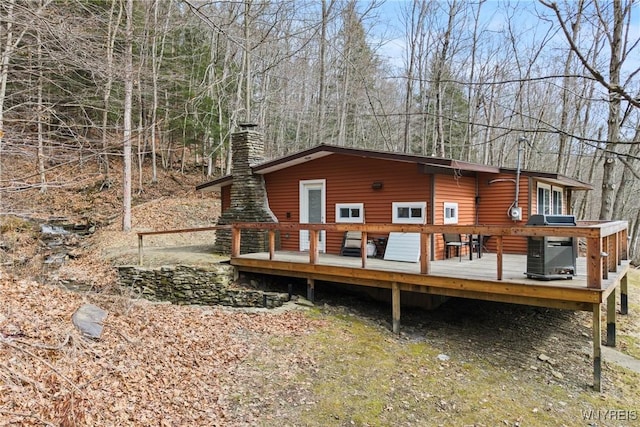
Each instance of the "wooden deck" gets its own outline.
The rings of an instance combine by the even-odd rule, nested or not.
[[[628,314],[628,296],[627,275],[629,268],[627,241],[628,224],[623,221],[580,221],[576,227],[457,225],[340,224],[260,223],[236,223],[231,226],[219,226],[200,229],[171,230],[139,233],[139,263],[143,261],[143,235],[209,230],[232,231],[231,264],[241,271],[307,279],[307,297],[313,301],[316,284],[321,287],[323,281],[390,289],[393,332],[399,333],[401,293],[415,293],[494,301],[592,312],[593,370],[594,390],[601,391],[602,304],[606,304],[606,346],[616,346],[617,293],[619,297],[619,314]],[[525,277],[527,256],[504,253],[502,241],[504,236],[553,236],[570,237],[583,240],[586,245],[585,256],[577,259],[577,274],[570,280],[536,280]],[[444,232],[493,236],[496,242],[496,253],[484,253],[481,258],[453,258],[440,261],[430,253],[429,243],[434,235]],[[392,232],[420,233],[420,260],[415,263],[398,262],[366,257],[367,232],[378,235]],[[362,233],[361,257],[356,258],[320,253],[318,239],[323,231],[341,232],[358,231]],[[301,230],[309,230],[309,252],[276,251],[276,232],[296,233]],[[268,252],[242,254],[242,230],[264,231],[268,237]]]
[[[601,391],[602,304],[606,303],[606,346],[616,346],[616,289],[620,288],[620,314],[628,313],[628,296],[627,275],[629,268],[627,248],[627,223],[621,221],[603,222],[581,222],[577,227],[553,227],[521,226],[511,227],[489,226],[455,226],[375,224],[305,224],[283,223],[238,223],[232,225],[232,249],[231,264],[241,271],[307,279],[307,297],[313,301],[316,284],[322,281],[390,289],[393,332],[398,333],[400,328],[401,292],[467,298],[592,312],[594,390]],[[583,239],[586,243],[586,257],[578,257],[575,276],[570,280],[537,280],[526,278],[527,259],[525,255],[508,254],[503,252],[502,240],[504,236],[561,236]],[[497,243],[497,253],[486,253],[480,258],[453,258],[445,260],[434,260],[428,244],[433,234],[446,232],[495,236]],[[420,257],[417,263],[396,262],[366,257],[366,237],[368,232],[415,232],[420,234]],[[356,230],[362,232],[361,258],[355,258],[319,253],[317,241],[322,230],[341,231]],[[276,251],[275,230],[294,232],[303,229],[310,230],[310,250],[306,252]],[[268,232],[268,252],[241,254],[241,242],[242,230],[263,230]]]

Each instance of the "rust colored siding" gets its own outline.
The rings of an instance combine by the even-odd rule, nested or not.
[[[228,209],[231,205],[231,187],[229,184],[228,186],[222,187],[221,190],[221,212],[223,212]]]
[[[509,209],[515,198],[515,174],[507,174],[492,175],[480,173],[478,181],[480,199],[478,206],[478,223],[484,225],[515,225],[509,216]],[[526,224],[530,215],[529,202],[529,186],[530,180],[526,177],[520,177],[518,204],[522,209],[522,221],[517,223],[521,225]],[[520,237],[504,237],[503,242],[503,248],[506,253],[527,253],[527,239]],[[495,240],[489,238],[485,245],[489,251],[495,251]],[[531,194],[532,206],[535,206],[535,189]]]
[[[475,204],[476,196],[476,179],[473,177],[460,177],[445,175],[434,175],[435,185],[435,195],[434,199],[435,207],[435,225],[439,225],[444,224],[444,203],[449,202],[458,203],[458,225],[474,225],[476,222],[476,208]],[[435,259],[444,259],[444,240],[441,234],[435,237]]]
[[[335,204],[340,203],[364,203],[365,223],[392,223],[392,202],[427,202],[427,223],[432,222],[429,214],[431,207],[431,189],[430,176],[420,173],[416,164],[395,162],[391,161],[338,154],[333,154],[328,156],[313,160],[265,175],[270,208],[280,222],[298,222],[300,218],[299,205],[299,186],[301,180],[326,179],[326,222],[335,222]],[[283,250],[299,250],[299,237],[297,233],[284,233],[281,237],[281,246]],[[339,233],[327,233],[326,253],[339,253],[343,235]],[[383,188],[378,190],[371,189],[374,181],[383,182]]]

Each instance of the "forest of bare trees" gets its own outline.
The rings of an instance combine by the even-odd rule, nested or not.
[[[354,1],[348,0],[217,1],[189,0],[5,0],[0,3],[0,169],[7,154],[31,157],[34,170],[24,170],[22,176],[9,176],[0,170],[0,193],[35,188],[42,190],[64,184],[50,179],[50,169],[63,162],[96,163],[108,182],[110,160],[124,156],[129,169],[129,195],[137,166],[146,161],[153,166],[153,182],[157,181],[157,168],[180,170],[199,167],[204,177],[229,172],[229,135],[240,122],[256,122],[265,133],[267,156],[273,158],[321,143],[448,157],[513,168],[520,136],[528,139],[523,158],[524,168],[557,172],[594,184],[595,191],[575,197],[573,211],[583,219],[629,219],[633,249],[639,244],[640,200],[634,196],[640,188],[640,34],[640,7],[631,0],[595,0],[519,2],[475,0]],[[139,177],[137,187],[149,185]]]

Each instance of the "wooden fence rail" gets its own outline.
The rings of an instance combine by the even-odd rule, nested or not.
[[[224,229],[231,229],[231,226],[227,225],[221,225],[219,226],[214,226],[194,228],[178,229],[162,230],[141,232],[137,232],[138,240],[138,264],[143,266],[143,237],[146,236],[166,234],[173,234],[190,233],[208,231],[212,231]]]
[[[628,258],[627,239],[628,222],[624,221],[587,221],[578,222],[577,226],[511,226],[467,225],[426,225],[404,224],[348,224],[338,223],[306,224],[289,222],[271,223],[233,223],[232,228],[232,240],[231,257],[240,256],[241,238],[241,230],[265,230],[269,232],[269,260],[275,257],[275,230],[294,232],[308,229],[310,236],[309,264],[317,264],[319,257],[318,237],[321,231],[332,232],[360,231],[362,235],[361,252],[362,267],[366,269],[367,261],[366,241],[368,233],[410,232],[420,234],[420,274],[430,274],[430,249],[428,244],[432,234],[445,233],[454,233],[470,235],[475,234],[495,237],[497,258],[496,273],[497,280],[502,280],[503,270],[503,236],[517,236],[524,237],[547,236],[582,238],[586,239],[587,279],[587,288],[601,289],[603,279],[608,279],[608,272],[615,272],[618,265]]]

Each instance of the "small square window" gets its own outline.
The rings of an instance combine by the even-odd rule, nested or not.
[[[426,202],[393,202],[392,207],[392,213],[393,223],[401,223],[424,224],[426,219]]]
[[[444,204],[444,224],[458,224],[458,203],[446,202]]]
[[[336,222],[343,223],[364,223],[364,205],[361,203],[351,203],[349,204],[336,204]]]

